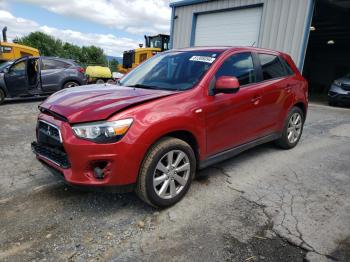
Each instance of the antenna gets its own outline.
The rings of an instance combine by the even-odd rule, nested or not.
[[[251,46],[253,47],[255,45],[256,41],[254,41]]]

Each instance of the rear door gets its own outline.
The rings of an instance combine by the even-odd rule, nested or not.
[[[27,58],[23,58],[25,59],[20,59],[16,61],[9,67],[8,71],[4,75],[5,82],[8,90],[12,97],[13,96],[17,96],[24,95],[28,94],[28,90],[27,69]]]
[[[285,105],[291,103],[293,99],[292,93],[291,91],[293,87],[293,82],[291,82],[289,78],[290,74],[287,70],[280,57],[276,55],[267,53],[258,53],[257,55],[259,62],[261,66],[260,70],[261,76],[261,80],[260,84],[264,90],[264,95],[261,101],[262,111],[265,120],[264,133],[266,134],[275,131],[279,124],[284,119],[280,119],[283,114]]]
[[[53,92],[58,90],[61,89],[61,83],[60,79],[63,77],[64,71],[64,70],[70,66],[69,64],[59,60],[53,58],[49,58],[43,57],[41,60],[41,74],[42,88],[43,92]]]

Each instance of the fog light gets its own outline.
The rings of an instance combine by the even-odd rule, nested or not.
[[[103,169],[102,169],[99,167],[95,167],[93,171],[94,177],[97,179],[103,179],[105,175]]]
[[[97,179],[104,179],[109,174],[108,161],[103,161],[99,160],[92,163],[93,176]]]

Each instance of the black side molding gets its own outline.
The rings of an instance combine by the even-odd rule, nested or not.
[[[204,160],[201,160],[199,164],[199,169],[203,169],[214,164],[224,161],[233,157],[241,153],[242,152],[259,145],[267,143],[275,140],[281,137],[281,133],[273,133],[271,134],[244,144],[238,146],[233,148],[216,154],[211,156]]]

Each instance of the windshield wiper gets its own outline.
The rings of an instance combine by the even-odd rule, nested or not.
[[[162,89],[156,86],[153,86],[141,84],[136,84],[134,85],[128,85],[128,87],[140,88],[147,89]]]

